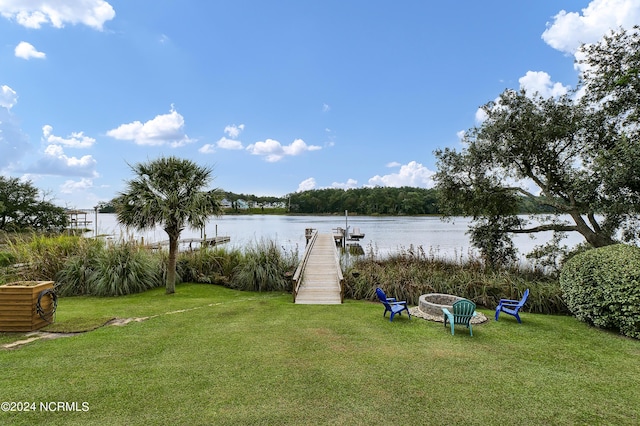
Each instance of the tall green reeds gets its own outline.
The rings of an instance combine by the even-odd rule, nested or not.
[[[55,280],[59,294],[64,296],[81,295],[113,296],[139,292],[160,285],[166,275],[167,257],[166,252],[161,250],[154,252],[129,241],[111,243],[75,236],[64,236],[50,237],[34,235],[29,238],[20,239],[11,244],[6,263],[20,263],[19,275],[9,277],[5,271],[4,278],[15,280]],[[291,284],[289,279],[298,264],[298,251],[288,251],[277,246],[275,241],[263,240],[244,249],[221,247],[208,248],[180,253],[178,265],[178,280],[203,283],[213,283],[246,290],[271,291],[290,291]]]
[[[96,271],[97,263],[97,259],[106,249],[103,241],[99,240],[82,238],[77,242],[82,249],[73,255],[68,257],[60,270],[56,273],[55,278],[58,293],[63,296],[93,294],[93,290],[91,287],[91,280]]]
[[[232,288],[251,291],[291,291],[292,287],[292,283],[287,276],[287,272],[293,272],[295,269],[299,260],[297,251],[286,252],[276,245],[275,241],[263,239],[256,243],[249,245],[246,249],[243,262],[233,269],[233,275],[230,283]]]
[[[85,294],[111,296],[127,294],[143,291],[161,284],[162,270],[162,259],[133,243],[123,242],[106,244],[99,240],[67,235],[55,236],[33,235],[10,243],[10,249],[14,260],[21,265],[10,277],[14,280],[52,280],[56,282],[56,287],[59,294],[68,296]]]
[[[162,285],[162,268],[161,259],[156,255],[132,242],[122,242],[117,244],[111,244],[97,256],[95,267],[89,278],[89,286],[92,294],[100,296],[117,296],[141,292]]]
[[[219,284],[229,286],[229,278],[232,274],[233,270],[243,261],[244,256],[241,250],[237,248],[229,248],[220,246],[212,248],[206,247],[199,250],[180,253],[178,260],[178,272],[184,281],[191,282]]]
[[[87,244],[91,244],[88,240],[81,237],[64,235],[52,236],[48,236],[37,234],[33,234],[19,238],[15,241],[10,243],[10,249],[14,255],[16,262],[23,266],[16,273],[16,278],[20,280],[54,280],[58,271],[62,269],[67,259],[72,256],[79,254],[86,250]]]
[[[348,298],[375,300],[375,287],[381,287],[389,294],[418,306],[420,295],[428,293],[441,293],[457,295],[472,300],[478,305],[488,308],[495,308],[501,298],[519,299],[526,288],[530,288],[530,296],[525,307],[526,311],[542,313],[569,313],[563,301],[558,281],[552,277],[535,270],[522,268],[498,269],[486,268],[480,260],[474,258],[450,260],[440,259],[432,253],[426,254],[422,248],[411,246],[383,259],[371,253],[354,261],[345,272],[345,294]]]

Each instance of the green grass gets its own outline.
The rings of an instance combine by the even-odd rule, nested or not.
[[[88,402],[87,412],[0,412],[0,424],[116,425],[305,424],[366,425],[395,423],[440,425],[547,424],[559,425],[596,424],[632,425],[640,423],[640,342],[586,326],[570,317],[524,313],[522,325],[509,316],[474,327],[473,338],[465,328],[458,328],[454,337],[444,325],[416,318],[396,317],[392,323],[382,317],[383,308],[377,303],[348,300],[337,306],[293,305],[290,294],[241,292],[213,285],[181,284],[174,295],[166,296],[162,288],[135,295],[111,298],[80,297],[59,299],[56,328],[62,330],[99,322],[107,318],[150,318],[122,326],[107,326],[66,338],[34,342],[14,350],[0,350],[2,370],[1,401]],[[0,333],[0,343],[19,339],[23,336]]]

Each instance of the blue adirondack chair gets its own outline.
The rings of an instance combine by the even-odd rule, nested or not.
[[[410,320],[411,316],[406,301],[397,301],[396,298],[387,297],[383,290],[377,287],[376,292],[377,296],[381,303],[385,306],[385,310],[382,316],[386,316],[386,312],[391,312],[390,319],[390,323],[395,315],[396,314],[401,315],[402,311],[406,311]]]
[[[444,316],[444,326],[446,326],[449,321],[451,328],[451,333],[453,336],[455,331],[454,328],[455,324],[465,325],[469,329],[471,337],[473,336],[472,331],[471,319],[477,315],[475,310],[476,304],[465,298],[454,303],[452,306],[453,313],[446,308],[442,308]]]
[[[513,316],[517,319],[518,323],[522,323],[519,315],[519,311],[525,303],[528,297],[529,293],[529,289],[526,289],[521,300],[501,299],[497,307],[495,313],[495,320],[498,321],[500,311]]]

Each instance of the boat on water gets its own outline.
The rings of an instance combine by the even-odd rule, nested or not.
[[[342,241],[354,241],[358,242],[366,236],[358,227],[354,227],[352,231],[346,230],[342,227],[338,227],[333,230],[334,238],[337,244],[342,245]]]
[[[352,232],[349,233],[349,235],[348,240],[353,241],[359,241],[359,240],[364,238],[365,234],[361,231],[359,227],[354,227]]]

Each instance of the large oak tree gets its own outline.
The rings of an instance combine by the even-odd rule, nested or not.
[[[22,181],[17,178],[7,178],[0,175],[0,231],[22,231],[26,230],[45,231],[60,231],[64,229],[68,222],[65,209],[55,205],[33,185],[32,181]]]
[[[640,56],[638,48],[640,37],[638,27],[631,34],[623,30],[604,38],[599,44],[581,46],[581,64],[586,67],[581,76],[581,90],[576,93],[556,98],[546,98],[523,91],[505,90],[498,99],[482,106],[486,119],[479,125],[465,133],[462,150],[446,149],[436,151],[438,171],[435,177],[440,194],[440,207],[445,214],[462,214],[474,216],[475,221],[470,231],[472,242],[491,264],[505,263],[515,258],[510,234],[549,231],[557,233],[579,232],[592,247],[608,246],[620,238],[631,241],[637,237],[640,190],[640,148],[638,114]],[[524,196],[551,214],[532,221],[517,214],[517,203]]]

